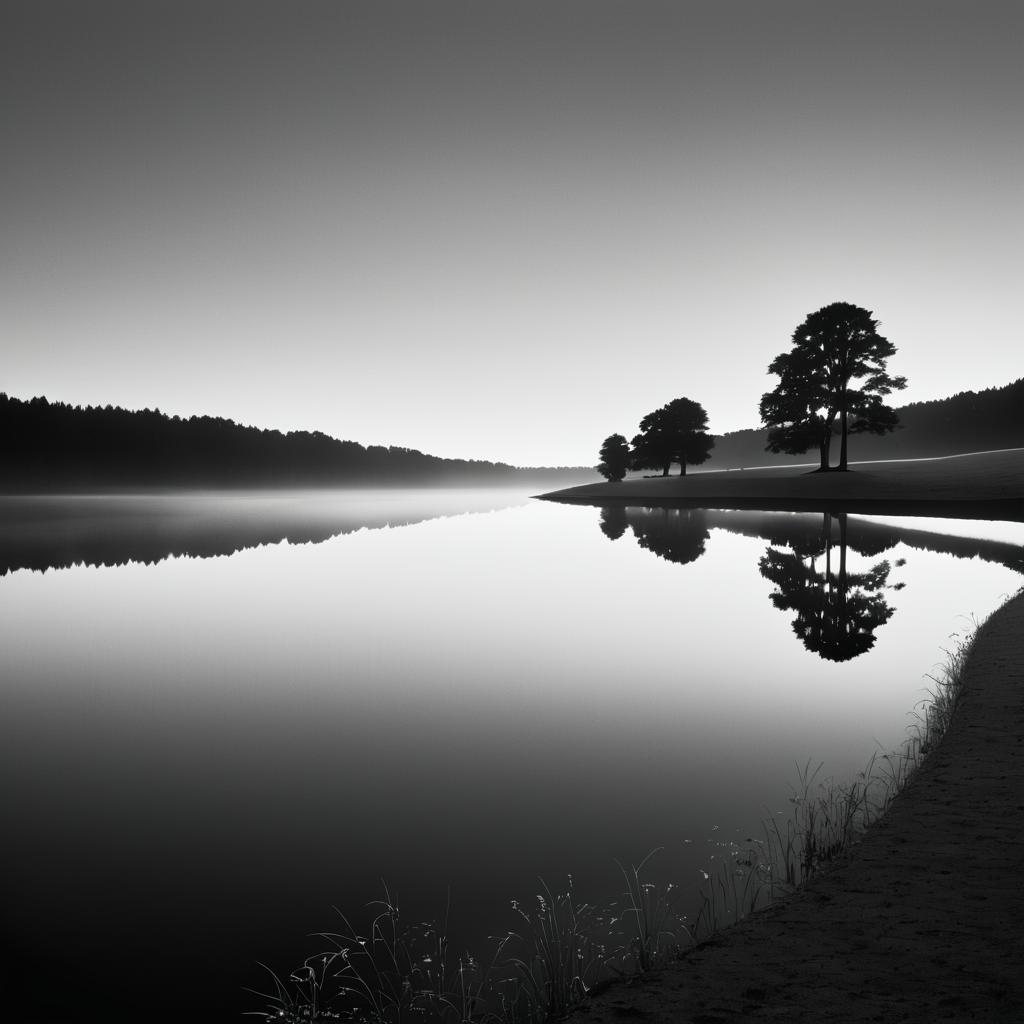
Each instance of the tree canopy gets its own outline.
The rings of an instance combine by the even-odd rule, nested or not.
[[[868,309],[837,301],[811,314],[793,332],[791,350],[778,355],[769,366],[769,372],[780,376],[779,384],[761,398],[760,411],[763,423],[769,428],[767,451],[797,454],[818,447],[821,471],[830,469],[830,445],[837,422],[841,437],[839,471],[848,468],[848,433],[883,434],[894,429],[899,421],[895,411],[883,402],[885,396],[906,386],[906,378],[889,376],[885,362],[897,351],[893,344],[877,332],[879,323]]]
[[[698,465],[708,460],[715,442],[708,430],[707,413],[700,404],[682,396],[645,416],[640,423],[640,432],[632,439],[634,468],[662,469],[664,476],[668,476],[671,464],[678,461],[681,475],[685,475],[687,464]]]
[[[631,455],[628,442],[622,434],[613,434],[605,439],[599,453],[600,463],[597,467],[598,472],[611,482],[620,482],[625,476],[630,465]]]

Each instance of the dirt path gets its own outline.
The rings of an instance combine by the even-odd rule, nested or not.
[[[882,819],[857,846],[788,902],[769,908],[689,952],[682,961],[656,976],[609,989],[573,1016],[573,1023],[637,1020],[678,1024],[732,1024],[743,1021],[828,1022],[1024,1022],[1024,594],[995,613],[980,633],[966,670],[964,694],[947,735]]]

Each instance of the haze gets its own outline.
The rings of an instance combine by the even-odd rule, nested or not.
[[[837,299],[871,308],[899,350],[889,368],[911,382],[900,403],[1003,384],[1021,375],[1016,309],[1023,218],[1020,44],[1024,7],[1015,3],[635,2],[398,3],[373,2],[6,2],[1,31],[0,323],[3,357],[0,389],[17,396],[226,416],[263,427],[321,430],[342,438],[524,465],[593,464],[601,439],[615,430],[631,436],[644,413],[682,394],[702,402],[715,432],[755,425],[768,363],[807,313]]]

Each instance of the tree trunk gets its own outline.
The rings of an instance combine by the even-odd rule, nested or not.
[[[670,474],[670,467],[671,463],[667,461],[663,464],[663,476],[667,478]]]
[[[826,511],[823,515],[823,527],[822,531],[825,550],[825,574],[826,580],[831,586],[831,560],[832,538],[832,515]]]
[[[830,469],[830,450],[833,433],[833,424],[835,413],[830,410],[829,414],[822,430],[822,438],[820,444],[820,461],[819,472],[828,472]]]
[[[847,378],[842,381],[841,404],[839,411],[841,418],[841,444],[840,459],[838,469],[845,472],[848,468],[848,461],[847,457],[848,445],[848,411],[849,397],[848,388],[849,380]]]
[[[680,476],[686,476],[686,466],[685,459],[680,459]]]
[[[847,548],[847,513],[842,513],[839,517],[840,539],[840,554],[839,583],[840,593],[839,606],[844,634],[849,634],[849,624],[846,620],[847,594],[847,568],[846,564]]]
[[[841,584],[845,590],[846,577],[847,571],[846,567],[847,545],[847,513],[842,513],[838,515],[840,542],[840,576]]]

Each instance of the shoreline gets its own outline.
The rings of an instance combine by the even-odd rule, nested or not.
[[[777,467],[743,470],[725,470],[582,485],[537,495],[542,500],[589,505],[638,505],[662,507],[755,509],[766,511],[843,511],[870,514],[906,515],[1024,521],[1024,448],[1005,451],[901,462],[852,463],[849,473],[821,473],[802,468]]]
[[[1024,959],[1024,760],[1024,590],[1009,599],[981,626],[964,670],[962,693],[947,733],[863,838],[788,898],[755,913],[683,953],[679,960],[656,972],[610,986],[576,1010],[571,1020],[593,1024],[636,1016],[654,1024],[735,1024],[746,1021],[961,1021],[974,1016],[989,1023],[1024,1019],[1024,984],[1018,966]]]

